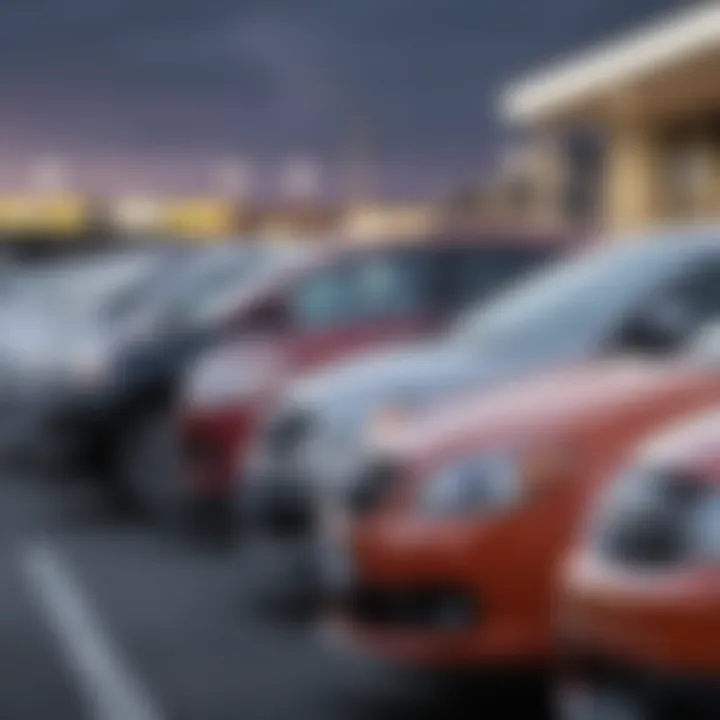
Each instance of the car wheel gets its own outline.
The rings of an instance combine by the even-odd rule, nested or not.
[[[200,498],[191,493],[187,475],[187,468],[171,411],[155,410],[140,417],[131,424],[124,435],[119,462],[120,485],[128,506],[136,508],[139,514],[156,526],[185,534],[191,534],[194,539],[211,549],[226,549],[233,546],[238,537],[239,525],[230,499],[222,497]]]

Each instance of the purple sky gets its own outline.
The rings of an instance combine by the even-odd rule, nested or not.
[[[216,162],[232,157],[252,162],[257,169],[257,192],[272,193],[281,163],[290,156],[319,157],[326,166],[326,184],[338,190],[349,158],[360,151],[372,166],[373,189],[384,194],[417,195],[448,190],[471,180],[491,161],[503,136],[494,116],[497,92],[510,77],[678,4],[676,0],[5,0],[0,5],[0,184],[18,184],[26,159],[46,153],[71,159],[78,184],[108,191],[126,187],[191,190],[212,185]]]

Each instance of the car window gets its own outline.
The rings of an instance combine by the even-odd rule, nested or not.
[[[706,248],[696,246],[684,246],[680,238],[675,241],[637,241],[600,248],[557,264],[510,288],[490,304],[464,314],[451,335],[451,340],[501,352],[541,353],[549,347],[582,347],[599,342],[614,330],[642,299],[662,288],[667,287],[691,267],[712,256]]]
[[[469,247],[446,248],[441,254],[442,261],[441,276],[438,283],[440,290],[439,303],[448,308],[459,308],[484,297],[508,283],[519,279],[552,256],[552,252],[546,249],[515,247]]]
[[[344,324],[350,324],[381,319],[402,317],[422,309],[427,294],[424,272],[427,268],[427,261],[420,253],[409,255],[402,253],[392,254],[388,253],[352,261],[333,267],[306,281],[298,290],[292,304],[299,326],[309,328],[324,328]]]
[[[62,312],[70,315],[90,314],[101,311],[105,303],[109,303],[129,289],[138,287],[151,273],[156,265],[155,258],[150,254],[110,256],[97,259],[58,263],[39,270],[31,270],[21,275],[16,285],[16,299],[50,311]]]
[[[250,252],[245,250],[218,254],[196,269],[194,273],[188,275],[178,287],[174,295],[167,298],[166,303],[174,318],[182,323],[196,324],[211,323],[218,321],[231,311],[239,301],[241,295],[252,292],[253,287],[261,286],[267,283],[297,262],[294,256],[277,251],[264,251]]]
[[[187,258],[168,255],[156,263],[152,270],[138,282],[119,293],[106,305],[101,319],[112,322],[119,321],[134,314],[153,309],[161,304],[164,298],[169,297],[177,284],[186,272],[189,263]]]
[[[354,277],[353,282],[355,309],[356,316],[363,318],[374,318],[386,316],[402,316],[421,309],[425,295],[423,285],[424,253],[410,255],[403,254],[379,256],[356,266],[353,270]]]
[[[668,293],[668,297],[676,302],[692,316],[692,320],[701,323],[714,318],[720,315],[720,261],[702,263],[700,268],[693,269],[684,277]]]
[[[350,286],[350,275],[347,267],[335,267],[319,273],[304,281],[296,292],[291,302],[291,307],[300,328],[320,328],[334,325],[340,321],[349,317],[352,310],[352,292]]]

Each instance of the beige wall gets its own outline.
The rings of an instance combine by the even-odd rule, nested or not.
[[[606,156],[604,171],[604,196],[602,200],[603,214],[606,225],[612,231],[630,231],[642,228],[654,222],[657,209],[657,198],[658,194],[657,177],[659,166],[659,149],[650,127],[639,122],[628,120],[611,129],[607,136]]]
[[[609,229],[619,231],[630,231],[678,221],[715,219],[720,217],[720,146],[711,133],[712,122],[704,123],[701,114],[683,129],[670,132],[669,124],[638,119],[612,123],[607,130],[607,150],[604,181],[604,220]]]
[[[589,126],[600,129],[605,137],[606,149],[601,202],[602,214],[601,223],[612,231],[631,231],[688,219],[720,220],[720,68],[720,46],[693,53],[672,66],[665,66],[641,77],[629,77],[612,87],[602,87],[593,95],[580,93],[576,101],[562,104],[539,115],[536,120],[525,121],[527,129],[535,132],[544,126],[561,136],[568,128]],[[672,152],[678,150],[678,143],[697,159],[698,172],[702,177],[694,197],[681,197],[671,178]]]

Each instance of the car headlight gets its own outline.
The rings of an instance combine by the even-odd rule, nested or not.
[[[211,407],[234,403],[267,389],[269,381],[280,382],[284,379],[284,370],[279,359],[268,353],[229,354],[203,359],[190,372],[187,379],[185,393],[185,402],[191,406],[202,406]]]
[[[186,387],[185,400],[190,406],[215,406],[225,404],[231,404],[246,397],[257,389],[261,376],[260,370],[253,364],[237,363],[223,366],[222,368],[199,368],[191,374]]]
[[[653,479],[654,473],[652,468],[631,466],[620,471],[600,494],[596,499],[585,519],[585,523],[582,529],[585,542],[592,544],[600,543],[618,516],[628,511],[649,506],[653,502],[655,494]]]
[[[523,492],[520,464],[517,457],[509,453],[495,453],[478,455],[454,461],[439,471],[426,485],[421,495],[420,503],[422,512],[433,515],[457,515],[499,510],[513,506],[521,499]]]
[[[592,546],[615,557],[639,559],[647,562],[648,552],[652,561],[657,563],[657,552],[664,562],[681,559],[715,563],[720,562],[720,493],[710,484],[700,481],[692,476],[663,467],[646,467],[627,470],[619,475],[612,484],[601,496],[588,526],[586,541]]]
[[[433,516],[456,516],[500,512],[517,507],[557,485],[568,475],[565,454],[550,452],[522,452],[502,450],[479,453],[455,460],[440,469],[425,485],[420,497],[420,509],[422,513]]]

